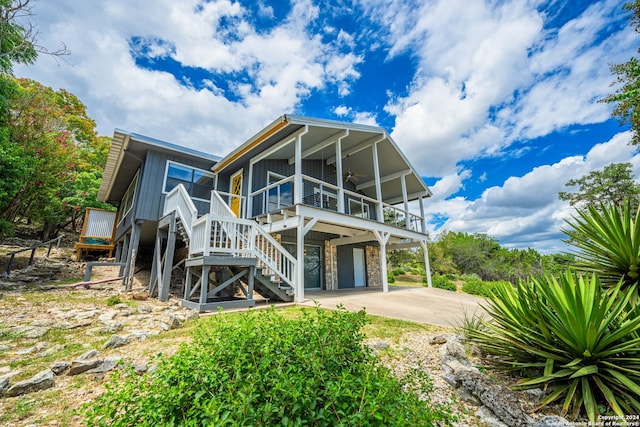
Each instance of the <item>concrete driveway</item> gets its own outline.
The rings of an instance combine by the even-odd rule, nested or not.
[[[368,314],[377,315],[392,318],[447,327],[456,327],[460,326],[465,314],[469,316],[475,313],[480,315],[485,313],[479,305],[485,299],[466,294],[453,292],[435,288],[417,287],[403,287],[389,286],[389,293],[383,293],[381,288],[349,289],[333,291],[305,291],[305,302],[301,305],[314,306],[316,301],[324,308],[332,309],[341,303],[348,311],[357,311],[364,308]]]

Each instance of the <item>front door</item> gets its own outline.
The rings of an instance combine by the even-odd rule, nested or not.
[[[362,287],[366,286],[366,275],[365,256],[364,249],[360,248],[354,248],[353,251],[354,277],[354,287]]]
[[[321,289],[321,250],[320,246],[304,245],[304,289]],[[282,245],[289,253],[295,256],[296,254],[296,244],[283,242]]]
[[[241,217],[241,205],[242,183],[242,177],[243,179],[242,169],[237,172],[231,177],[230,190],[230,207],[232,211],[237,217]]]

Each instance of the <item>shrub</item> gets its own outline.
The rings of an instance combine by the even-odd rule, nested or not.
[[[540,406],[561,400],[563,415],[571,408],[576,415],[583,409],[592,423],[596,422],[599,404],[624,419],[624,414],[640,414],[640,309],[630,308],[629,301],[635,290],[633,285],[630,293],[622,293],[622,281],[611,289],[611,295],[604,292],[597,276],[583,277],[567,271],[557,279],[550,275],[521,284],[516,288],[506,284],[497,284],[485,308],[494,321],[484,322],[483,328],[470,328],[464,333],[485,352],[500,357],[491,359],[491,366],[524,372],[529,378],[520,382],[516,388],[524,389],[544,386],[547,393]]]
[[[13,224],[5,220],[0,219],[0,238],[9,237],[13,237],[14,233]]]
[[[396,279],[395,280],[395,275],[391,274],[393,273],[388,273],[387,277],[388,279],[388,283],[395,283]]]
[[[264,426],[407,426],[449,424],[455,419],[448,408],[429,402],[430,382],[423,372],[416,371],[399,381],[373,357],[371,352],[363,343],[362,328],[366,322],[365,312],[349,313],[344,310],[303,310],[301,316],[287,319],[275,309],[261,311],[252,311],[238,315],[219,315],[202,320],[192,343],[183,345],[175,355],[167,359],[159,359],[157,369],[148,375],[118,374],[103,395],[85,407],[87,426],[157,426],[161,425]],[[426,401],[419,399],[418,393],[428,396]]]
[[[112,295],[107,298],[105,303],[106,303],[107,306],[114,306],[122,303],[122,301],[119,296],[115,295]]]
[[[489,297],[492,295],[494,288],[498,285],[507,285],[512,286],[510,282],[504,281],[490,282],[486,282],[476,278],[467,278],[465,282],[462,287],[462,291],[469,294],[481,296],[485,297]]]
[[[438,275],[433,275],[432,278],[432,286],[436,288],[448,290],[453,291],[457,291],[457,285],[449,280],[448,280],[446,276]],[[428,283],[426,276],[422,279],[424,283]]]
[[[394,276],[401,275],[403,275],[407,272],[402,268],[396,268],[392,269],[390,274]]]

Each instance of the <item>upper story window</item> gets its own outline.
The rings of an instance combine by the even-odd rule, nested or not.
[[[167,193],[177,186],[178,184],[182,184],[192,198],[209,201],[211,196],[211,192],[214,188],[215,176],[213,173],[171,161],[167,161],[164,185],[164,192]]]

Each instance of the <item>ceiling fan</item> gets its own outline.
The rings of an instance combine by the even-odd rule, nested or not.
[[[350,183],[355,184],[359,179],[360,178],[365,176],[365,174],[359,172],[351,169],[350,164],[349,156],[346,157],[347,168],[346,172],[343,174],[343,178],[345,183]]]
[[[350,170],[352,169],[348,169],[346,173],[344,175],[344,182],[346,183],[350,183],[355,184],[361,178],[365,176],[365,174],[355,171]]]

